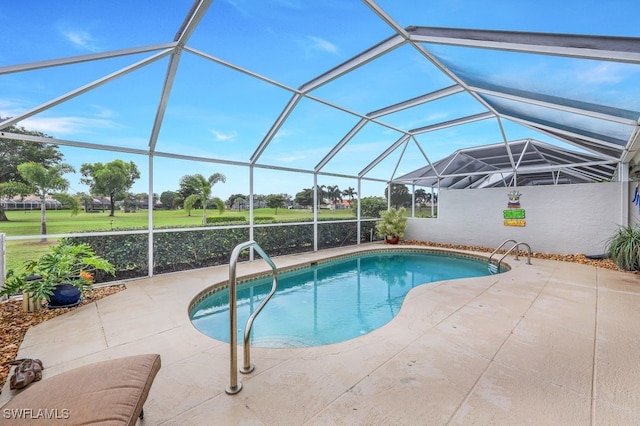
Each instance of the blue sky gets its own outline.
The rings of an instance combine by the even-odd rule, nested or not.
[[[216,0],[186,45],[294,89],[394,34],[391,29],[360,0],[306,1],[302,0]],[[247,76],[188,52],[183,52],[156,147],[157,151],[247,163],[292,94],[275,85]],[[7,2],[0,10],[0,67],[169,42],[173,39],[192,3],[188,0],[156,1],[34,1]],[[632,17],[637,3],[630,1],[490,1],[456,0],[428,1],[381,0],[376,3],[403,27],[411,25],[640,37],[640,28]],[[441,46],[424,46],[451,69],[474,78],[615,107],[640,111],[639,67],[635,65]],[[17,124],[62,139],[146,150],[168,62],[166,57]],[[407,44],[312,92],[312,96],[361,114],[451,85],[452,81]],[[261,156],[258,163],[297,169],[312,169],[360,119],[311,99],[302,99]],[[149,53],[19,73],[0,74],[0,117],[15,116],[153,55]],[[322,170],[333,173],[355,175],[401,136],[392,127],[410,129],[487,111],[467,94],[462,93],[382,118],[390,127],[370,123]],[[249,170],[243,167],[154,157],[154,192],[177,189],[181,175],[220,172],[227,176],[227,183],[215,186],[214,193],[225,199],[232,193],[249,193]],[[460,148],[502,142],[501,130],[494,119],[421,135],[417,139],[432,162]],[[256,169],[254,179],[255,193],[295,193],[314,184],[312,174]],[[84,162],[107,162],[117,158],[135,161],[144,175],[132,190],[139,193],[149,190],[147,157],[107,151],[62,147],[67,162],[78,168]],[[367,175],[385,180],[424,166],[426,161],[415,144],[410,144],[400,161],[401,150],[397,150]],[[531,137],[565,146],[511,122],[503,122],[508,139]],[[319,184],[357,187],[355,179],[320,176]],[[364,183],[361,195],[383,195],[384,184]],[[72,191],[85,191],[78,174],[68,176]]]

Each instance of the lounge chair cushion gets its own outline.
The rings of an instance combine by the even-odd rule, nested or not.
[[[140,415],[154,379],[161,366],[159,354],[146,354],[104,361],[80,367],[57,375],[33,384],[15,396],[0,409],[0,413],[22,413],[25,418],[15,421],[18,425],[42,424],[47,415],[55,425],[134,425]]]

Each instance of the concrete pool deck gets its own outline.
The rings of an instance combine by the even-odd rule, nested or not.
[[[252,348],[251,353],[256,369],[252,374],[238,376],[244,387],[237,395],[226,395],[225,388],[229,383],[229,345],[202,335],[190,323],[187,311],[190,302],[201,290],[228,278],[228,265],[126,282],[126,290],[29,329],[18,356],[40,358],[45,365],[44,378],[100,360],[151,352],[162,354],[162,365],[145,405],[145,419],[138,424],[154,425],[353,425],[442,425],[446,424],[503,425],[627,425],[640,423],[640,276],[580,264],[534,259],[531,266],[510,256],[506,261],[513,268],[507,273],[478,278],[444,281],[411,289],[397,317],[385,326],[354,340],[320,347],[283,349]],[[375,244],[273,258],[279,268],[384,245]],[[238,276],[268,269],[263,261],[238,264]],[[7,383],[0,397],[0,405],[10,396]],[[237,359],[242,363],[241,347]]]

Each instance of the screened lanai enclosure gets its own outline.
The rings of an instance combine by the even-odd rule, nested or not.
[[[141,171],[138,192],[153,194],[176,188],[181,175],[223,173],[228,181],[213,188],[214,194],[249,193],[248,225],[157,228],[150,208],[147,229],[63,235],[75,241],[88,241],[120,265],[120,277],[147,275],[226,262],[234,245],[253,239],[272,255],[370,242],[375,219],[362,214],[360,201],[352,219],[321,221],[315,208],[312,222],[265,223],[253,216],[255,194],[281,193],[294,194],[308,187],[314,191],[314,205],[322,204],[317,188],[333,185],[354,188],[357,199],[385,196],[390,184],[405,185],[414,197],[418,188],[438,196],[438,219],[410,219],[407,238],[491,245],[515,233],[540,240],[540,248],[556,251],[599,251],[606,232],[631,220],[629,191],[638,172],[640,100],[640,39],[637,28],[619,26],[597,27],[599,11],[557,6],[557,20],[545,19],[551,14],[547,2],[525,19],[499,21],[500,12],[468,13],[450,4],[364,0],[339,2],[305,2],[177,1],[148,7],[142,16],[130,2],[87,4],[62,1],[54,6],[26,3],[3,16],[6,48],[0,56],[0,137],[9,140],[59,144],[69,164],[122,159],[135,162]],[[529,208],[526,227],[509,227],[502,221],[508,191],[521,191],[523,206]],[[546,244],[556,225],[589,243]],[[43,132],[52,138],[16,133],[16,126]],[[83,191],[76,176],[68,175],[72,190]],[[476,228],[485,228],[487,235],[474,239]],[[7,232],[6,241],[40,237],[19,237]],[[595,217],[593,199],[602,199]],[[571,206],[571,211],[552,210]]]

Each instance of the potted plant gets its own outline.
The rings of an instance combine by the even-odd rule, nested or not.
[[[631,225],[624,227],[619,227],[617,231],[611,236],[607,242],[606,252],[616,263],[622,269],[631,271],[640,269],[640,227]]]
[[[403,206],[399,209],[390,209],[380,213],[381,219],[376,224],[376,231],[379,236],[385,239],[386,242],[392,244],[398,244],[399,239],[403,238],[406,227],[406,223],[407,219],[404,215],[406,210]]]
[[[82,294],[93,282],[93,273],[99,270],[114,275],[116,269],[109,261],[96,255],[91,247],[87,244],[72,245],[68,244],[61,244],[53,247],[38,259],[26,263],[23,271],[19,273],[10,270],[2,293],[9,296],[20,292],[29,300],[35,300],[36,310],[40,301],[47,300],[50,308],[75,306],[80,303]]]

